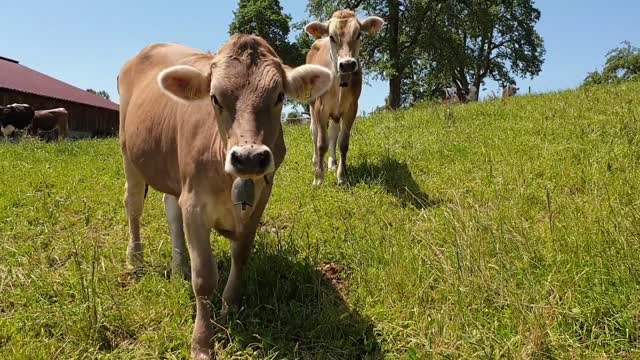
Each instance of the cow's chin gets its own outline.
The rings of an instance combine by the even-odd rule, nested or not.
[[[346,73],[340,72],[338,75],[339,86],[344,88],[349,86],[350,85],[353,73]]]

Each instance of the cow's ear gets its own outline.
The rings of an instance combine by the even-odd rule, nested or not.
[[[328,36],[329,32],[329,28],[327,23],[323,23],[316,21],[314,21],[306,25],[305,30],[309,35],[317,39],[319,39],[323,37]]]
[[[379,17],[373,16],[372,16],[365,19],[361,22],[361,31],[365,32],[371,35],[378,33],[382,28],[385,24],[383,19]]]
[[[158,83],[162,90],[171,97],[180,101],[193,101],[202,99],[209,96],[210,82],[210,76],[204,74],[191,66],[179,65],[163,70],[158,76]]]
[[[324,94],[329,88],[333,80],[333,76],[331,71],[321,66],[308,64],[293,69],[285,67],[287,78],[287,82],[285,87],[285,91],[288,96],[303,101],[309,101]]]

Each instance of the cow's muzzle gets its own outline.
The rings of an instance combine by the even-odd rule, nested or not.
[[[228,173],[244,179],[258,178],[273,172],[275,168],[274,163],[273,155],[270,149],[263,145],[247,145],[243,146],[234,146],[228,151],[225,163],[225,171]]]

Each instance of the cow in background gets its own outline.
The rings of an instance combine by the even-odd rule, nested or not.
[[[14,136],[17,130],[26,130],[32,123],[35,113],[32,107],[26,104],[12,104],[7,106],[0,106],[0,130],[5,137],[9,137]]]
[[[337,179],[339,184],[346,182],[347,162],[347,154],[349,147],[350,133],[358,111],[358,103],[362,87],[362,70],[358,61],[362,37],[366,34],[372,35],[377,33],[382,29],[384,22],[381,18],[373,16],[360,20],[353,11],[346,10],[335,11],[330,20],[323,23],[315,21],[310,23],[305,27],[305,31],[316,39],[307,55],[306,64],[320,65],[333,73],[333,80],[330,88],[325,94],[311,102],[310,108],[311,116],[311,129],[314,151],[313,160],[315,171],[313,185],[320,185],[324,179],[325,169],[324,160],[327,150],[329,151],[329,169],[337,169]],[[339,142],[341,157],[338,165],[336,159],[336,146]]]
[[[57,109],[41,110],[35,111],[32,123],[28,131],[30,135],[40,137],[44,135],[47,138],[55,139],[56,137],[47,136],[57,132],[57,139],[60,140],[69,136],[69,112],[64,108],[55,108]]]
[[[503,88],[502,97],[505,98],[511,97],[516,95],[516,94],[519,89],[513,84],[509,84]]]

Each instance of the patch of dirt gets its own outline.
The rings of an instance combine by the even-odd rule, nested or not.
[[[323,275],[324,279],[331,284],[332,287],[344,296],[346,290],[347,284],[346,280],[349,272],[344,266],[331,262],[323,263],[318,269]]]

